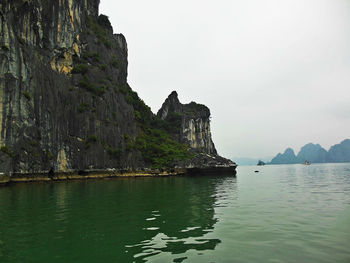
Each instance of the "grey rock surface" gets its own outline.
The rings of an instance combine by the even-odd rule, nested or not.
[[[127,43],[123,35],[114,33],[107,17],[98,13],[99,0],[74,1],[70,0],[1,0],[0,5],[0,172],[17,173],[32,173],[50,171],[60,172],[101,169],[142,169],[149,165],[140,151],[134,146],[144,127],[139,122],[155,120],[156,116],[149,109],[127,83],[128,52]],[[181,124],[182,130],[177,134],[173,134],[175,138],[200,152],[217,154],[211,138],[209,122],[210,111],[207,107],[193,103],[184,106],[176,100],[177,96],[168,97],[175,109],[170,108],[164,109],[162,119],[166,119],[170,112],[185,114]],[[176,128],[167,122],[169,133]]]
[[[176,164],[181,167],[182,166],[188,168],[195,168],[234,167],[238,166],[234,162],[218,155],[214,144],[212,138],[210,126],[210,109],[204,105],[193,102],[187,104],[183,104],[179,101],[177,92],[173,91],[164,102],[160,110],[158,111],[157,116],[168,123],[169,126],[174,128],[169,132],[181,143],[189,145],[194,153],[194,158],[181,163]]]
[[[183,104],[179,101],[177,92],[173,91],[164,102],[160,110],[158,111],[157,116],[173,125],[176,129],[172,133],[176,136],[180,142],[190,145],[192,149],[198,150],[200,152],[204,152],[208,154],[217,154],[211,135],[210,122],[210,109],[204,105],[193,102],[187,104]]]

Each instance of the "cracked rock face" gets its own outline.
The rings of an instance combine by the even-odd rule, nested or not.
[[[99,21],[98,10],[99,0],[5,0],[0,2],[0,172],[38,172],[47,171],[53,168],[56,172],[85,169],[104,169],[110,167],[130,168],[144,166],[143,161],[139,153],[131,151],[126,152],[125,134],[135,139],[137,132],[133,106],[126,102],[125,95],[117,90],[127,85],[127,47],[125,39],[122,35],[113,35],[112,29]]]
[[[222,157],[218,155],[213,142],[210,127],[210,112],[209,108],[203,105],[192,102],[188,104],[183,104],[179,101],[177,91],[173,91],[165,101],[157,114],[158,117],[167,122],[170,127],[175,127],[172,131],[173,136],[180,142],[189,145],[194,153],[195,153],[193,158],[177,164],[177,167],[194,168],[199,168],[201,172],[213,168],[214,173],[220,170],[217,169],[229,168],[234,171],[237,165],[230,160]]]
[[[157,116],[164,120],[169,120],[173,118],[177,117],[181,118],[181,122],[180,129],[175,134],[180,142],[187,144],[193,149],[197,151],[202,152],[209,154],[217,154],[212,138],[211,134],[210,125],[210,110],[206,106],[192,102],[188,104],[181,104],[178,98],[178,94],[174,90],[169,96],[163,104],[160,110],[158,111]]]

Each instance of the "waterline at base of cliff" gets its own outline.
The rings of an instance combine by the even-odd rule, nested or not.
[[[137,171],[127,170],[118,170],[114,169],[102,170],[76,171],[61,173],[52,173],[48,172],[38,173],[18,173],[10,175],[0,174],[0,186],[6,186],[15,183],[51,182],[71,181],[82,180],[87,180],[110,179],[130,177],[158,177],[181,176],[206,176],[210,175],[231,176],[236,176],[236,166],[224,166],[222,167],[215,167],[197,168],[199,167],[177,169],[165,170],[157,170],[145,169]]]

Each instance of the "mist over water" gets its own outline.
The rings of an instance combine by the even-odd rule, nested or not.
[[[350,164],[313,164],[309,166],[298,165],[256,166],[238,167],[237,178],[226,176],[149,178],[127,178],[123,179],[64,183],[21,184],[0,188],[0,262],[267,262],[350,262],[350,228]]]

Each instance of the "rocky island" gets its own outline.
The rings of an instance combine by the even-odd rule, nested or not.
[[[107,16],[99,14],[99,0],[5,0],[0,3],[0,177],[5,181],[66,179],[126,175],[142,175],[219,172],[234,174],[236,166],[233,162],[218,155],[211,137],[210,124],[210,111],[206,106],[195,103],[180,104],[176,92],[171,93],[156,116],[150,109],[129,86],[127,80],[128,55],[127,42],[122,34],[115,34]]]
[[[288,148],[283,154],[279,153],[273,158],[269,164],[295,164],[307,162],[316,163],[335,163],[350,162],[350,139],[344,139],[341,143],[331,146],[329,150],[326,150],[319,144],[308,143],[302,147],[296,156],[292,148]]]

